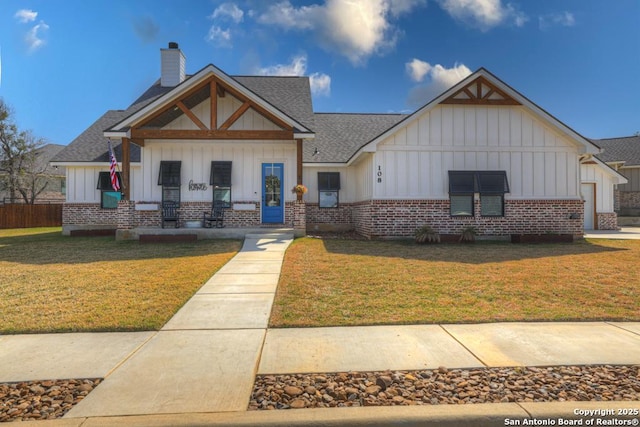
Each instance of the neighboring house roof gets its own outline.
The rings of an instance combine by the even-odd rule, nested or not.
[[[49,143],[42,146],[35,150],[36,156],[36,170],[42,170],[43,174],[51,176],[58,176],[65,177],[65,172],[64,168],[57,168],[49,164],[51,159],[65,148],[65,146],[57,144],[53,144]]]
[[[360,114],[338,113],[315,113],[315,123],[316,139],[304,142],[303,163],[345,163],[363,146],[391,127],[404,119],[408,115],[400,114]]]
[[[357,158],[357,154],[364,152],[372,152],[376,151],[377,144],[395,132],[401,127],[406,127],[425,113],[436,107],[442,102],[455,95],[465,87],[479,78],[484,78],[514,100],[525,106],[540,119],[545,122],[554,127],[584,148],[584,152],[594,154],[599,153],[600,149],[594,142],[581,135],[534,103],[490,72],[484,68],[479,69],[461,81],[430,101],[425,105],[417,110],[404,120],[388,130],[361,148],[353,159]]]
[[[604,162],[624,162],[624,166],[640,166],[640,135],[635,135],[633,136],[603,139],[594,140],[594,142],[602,148],[604,151],[596,156]]]

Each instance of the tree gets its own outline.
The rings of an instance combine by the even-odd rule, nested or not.
[[[24,202],[33,204],[36,198],[46,187],[46,181],[42,179],[41,175],[44,171],[43,166],[38,164],[37,157],[37,149],[44,145],[44,140],[37,138],[29,131],[20,131],[13,119],[13,110],[0,98],[0,185],[7,190],[11,203],[15,202],[19,195],[23,197]]]

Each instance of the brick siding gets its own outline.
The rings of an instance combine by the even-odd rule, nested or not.
[[[640,191],[617,191],[619,194],[619,210],[630,209],[640,209]]]
[[[306,203],[306,219],[307,229],[312,230],[330,231],[335,230],[352,230],[354,222],[352,216],[353,208],[351,204],[342,203],[336,208],[320,208],[317,203]]]
[[[422,225],[429,225],[442,234],[458,234],[465,226],[473,226],[478,229],[479,235],[492,236],[506,236],[512,234],[538,234],[553,233],[570,234],[578,236],[583,234],[583,202],[579,200],[505,200],[505,217],[481,217],[480,201],[475,201],[475,217],[450,217],[449,200],[375,200],[354,206],[354,227],[357,232],[368,237],[412,236],[415,230]],[[570,219],[571,214],[576,214],[574,219]]]
[[[102,209],[99,203],[64,203],[62,210],[62,221],[63,225],[83,226],[86,225],[105,225],[112,226],[114,229],[117,225],[117,209]]]

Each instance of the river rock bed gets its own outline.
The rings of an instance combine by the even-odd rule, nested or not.
[[[63,416],[76,404],[86,397],[102,380],[98,379],[70,379],[66,380],[34,381],[9,383],[0,383],[0,422],[55,419]]]
[[[354,372],[318,374],[257,375],[248,410],[374,406],[460,404],[520,402],[578,401],[621,401],[640,400],[640,365],[628,366],[608,366],[560,366],[539,368],[527,367],[460,369],[449,369],[442,367],[432,370],[369,372]]]

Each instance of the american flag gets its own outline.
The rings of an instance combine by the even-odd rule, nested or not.
[[[120,191],[120,186],[116,172],[117,162],[111,145],[111,141],[108,141],[109,154],[110,160],[110,177],[111,185],[114,191]]]

